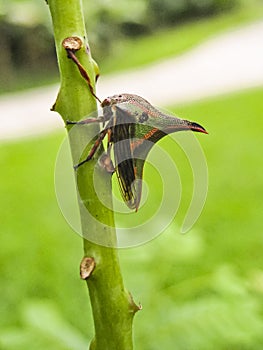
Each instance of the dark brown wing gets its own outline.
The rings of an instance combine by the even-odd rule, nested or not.
[[[137,124],[133,115],[128,112],[130,111],[119,106],[115,106],[115,110],[113,112],[113,123],[111,127],[111,142],[113,143],[113,147],[115,163],[115,169],[121,193],[124,201],[129,208],[138,210],[141,198],[142,188],[142,183],[143,171],[145,160],[150,150],[157,141],[166,134],[157,129],[147,126]]]
[[[119,185],[120,191],[122,195],[123,199],[127,206],[131,209],[138,209],[140,198],[136,190],[136,177],[135,168],[132,149],[131,148],[131,141],[135,133],[135,129],[134,118],[121,108],[117,106],[114,112],[114,124],[112,127],[112,133],[111,140],[113,144],[113,148],[115,164],[115,169]]]

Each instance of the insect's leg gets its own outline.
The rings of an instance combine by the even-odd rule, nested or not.
[[[76,122],[77,121],[72,121],[68,120],[66,121],[66,125],[72,125],[70,124],[79,125],[95,123],[104,123],[105,121],[105,119],[102,115],[101,117],[93,118],[89,118]]]
[[[108,138],[107,147],[107,152],[103,154],[100,158],[100,164],[106,171],[110,173],[114,173],[115,172],[115,168],[111,159],[111,153],[112,141],[111,139],[112,131],[109,127],[109,129],[107,129]]]
[[[99,164],[108,172],[110,173],[114,173],[115,172],[115,168],[111,159],[111,152],[112,142],[111,138],[112,132],[111,128],[108,128],[107,130],[108,138],[107,147],[107,151],[103,153],[99,160]]]
[[[115,169],[109,154],[108,155],[108,150],[107,153],[105,152],[100,156],[99,161],[98,160],[100,166],[105,169],[108,173],[114,173],[115,171]]]
[[[88,155],[87,158],[78,164],[74,166],[74,168],[75,170],[79,168],[82,165],[90,160],[94,155],[98,148],[102,142],[104,138],[107,133],[107,129],[105,129],[100,132],[99,136],[95,142]]]
[[[107,145],[107,154],[110,155],[111,148],[112,138],[111,140],[112,135],[112,131],[111,128],[108,128],[107,131],[108,140]]]

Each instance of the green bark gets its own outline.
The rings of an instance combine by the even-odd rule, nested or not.
[[[113,211],[102,204],[101,199],[111,206],[111,175],[97,165],[97,155],[93,159],[79,168],[76,177],[80,199],[80,204],[84,203],[85,207],[80,205],[80,209],[83,237],[101,237],[105,246],[93,243],[84,238],[84,254],[88,262],[94,262],[86,278],[94,320],[95,336],[89,349],[104,350],[111,349],[127,350],[132,349],[132,325],[133,317],[138,308],[134,303],[131,297],[124,287],[117,252],[114,248],[116,240]],[[72,60],[67,57],[67,53],[62,44],[64,38],[78,36],[83,43],[83,47],[75,54],[88,73],[93,86],[97,68],[92,59],[88,45],[83,16],[81,0],[49,0],[49,6],[53,23],[56,48],[61,79],[60,91],[53,109],[60,114],[64,121],[68,120],[77,121],[88,115],[96,110],[96,102],[90,91],[87,84],[81,75]],[[79,161],[79,156],[82,152],[82,148],[87,138],[87,132],[94,136],[99,130],[99,125],[92,124],[87,127],[80,126],[74,127],[74,132],[69,134],[70,144],[74,165]],[[99,189],[99,197],[95,192],[93,184],[94,176]],[[87,211],[98,220],[90,220]],[[80,317],[83,310],[79,310]]]

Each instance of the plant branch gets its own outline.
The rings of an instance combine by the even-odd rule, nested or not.
[[[94,320],[95,334],[90,349],[103,350],[111,349],[127,350],[132,349],[132,323],[135,312],[139,309],[134,303],[130,295],[125,291],[116,249],[112,248],[116,245],[116,235],[114,227],[114,217],[111,208],[111,175],[97,165],[98,156],[95,155],[94,159],[86,163],[78,169],[76,178],[78,190],[83,237],[101,239],[105,246],[96,244],[84,238],[84,257],[81,264],[81,277],[87,281]],[[64,120],[77,121],[88,115],[96,110],[96,101],[86,82],[74,63],[67,55],[67,51],[63,45],[65,38],[79,38],[80,48],[76,54],[77,59],[87,74],[94,89],[97,67],[92,59],[87,39],[82,11],[81,0],[48,0],[53,24],[56,48],[61,79],[60,90],[53,110],[58,112]],[[86,127],[74,127],[74,132],[69,132],[69,139],[74,165],[79,161],[79,156],[83,151],[83,146],[90,135],[98,134],[99,130],[98,124],[93,124]],[[96,185],[99,190],[99,194],[95,192],[93,179],[96,179]],[[68,132],[72,126],[68,125]],[[90,220],[91,216],[97,220]],[[107,203],[107,206],[101,203]]]

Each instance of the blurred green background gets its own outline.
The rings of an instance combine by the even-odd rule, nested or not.
[[[134,329],[135,349],[167,349],[198,350],[211,349],[252,350],[263,349],[263,244],[262,231],[263,197],[261,152],[263,145],[262,132],[263,124],[262,87],[193,103],[169,108],[177,114],[196,120],[207,128],[210,134],[199,139],[207,159],[209,171],[209,192],[204,211],[192,230],[184,235],[178,233],[190,196],[186,193],[176,219],[164,233],[146,245],[120,251],[120,258],[126,286],[144,309],[135,316]],[[80,237],[72,232],[59,211],[54,192],[54,165],[58,149],[64,137],[64,130],[34,138],[0,143],[1,180],[0,185],[1,238],[0,261],[1,278],[0,327],[0,349],[85,349],[93,334],[93,328],[87,290],[84,282],[79,279],[79,263],[82,257],[82,242]],[[179,1],[137,0],[132,3],[122,0],[117,4],[110,1],[84,2],[91,47],[101,68],[102,73],[144,65],[155,60],[180,53],[196,45],[210,36],[238,25],[262,18],[262,1],[244,2],[240,1],[192,0]],[[4,32],[0,66],[2,92],[41,85],[58,80],[48,9],[44,2],[2,0],[0,4],[1,26]],[[163,139],[162,144],[180,164],[181,156],[177,150],[171,150],[171,140]],[[186,166],[179,168],[183,186],[192,179]],[[146,170],[147,181],[151,182],[151,173]],[[157,34],[160,39],[158,47],[154,44]]]

